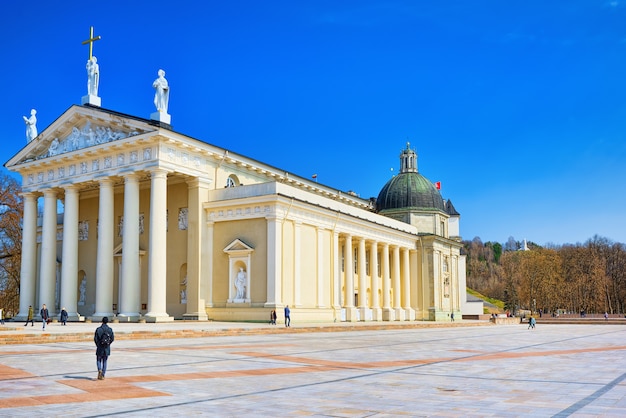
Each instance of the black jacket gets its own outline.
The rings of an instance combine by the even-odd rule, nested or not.
[[[97,347],[96,354],[98,356],[105,356],[103,355],[110,356],[110,345],[106,347],[101,347],[100,342],[105,331],[109,331],[109,332],[112,337],[112,343],[114,340],[114,334],[112,329],[106,324],[102,324],[101,326],[96,329],[94,336],[94,342]]]

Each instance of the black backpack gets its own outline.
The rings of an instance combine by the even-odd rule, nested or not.
[[[113,339],[113,338],[109,329],[107,328],[108,329],[104,329],[100,339],[100,346],[103,347],[107,347],[112,343]]]

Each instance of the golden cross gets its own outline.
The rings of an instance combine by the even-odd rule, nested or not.
[[[90,28],[90,39],[86,40],[82,42],[83,45],[88,44],[89,44],[89,59],[90,61],[93,55],[92,53],[93,49],[93,42],[94,42],[101,39],[101,36],[94,37],[94,29],[92,25]]]

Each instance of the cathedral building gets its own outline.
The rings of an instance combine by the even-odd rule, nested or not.
[[[465,258],[459,233],[460,216],[450,201],[443,199],[438,188],[418,171],[417,153],[407,144],[400,154],[400,171],[383,186],[377,199],[366,200],[172,130],[167,109],[169,88],[160,71],[154,86],[156,111],[148,120],[102,108],[96,91],[90,90],[81,105],[73,105],[33,139],[4,165],[21,176],[24,208],[19,317],[26,317],[29,305],[47,304],[53,317],[64,306],[72,320],[97,319],[107,316],[122,321],[160,322],[181,319],[231,321],[268,321],[271,310],[289,305],[296,322],[449,320],[467,314],[482,314],[482,306],[467,307],[465,285]]]

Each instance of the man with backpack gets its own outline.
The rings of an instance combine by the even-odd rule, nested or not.
[[[107,366],[107,360],[110,353],[110,346],[114,339],[114,334],[112,329],[107,325],[108,321],[108,317],[102,317],[102,325],[96,329],[94,336],[94,341],[97,348],[96,350],[98,374],[98,380],[104,380]]]

